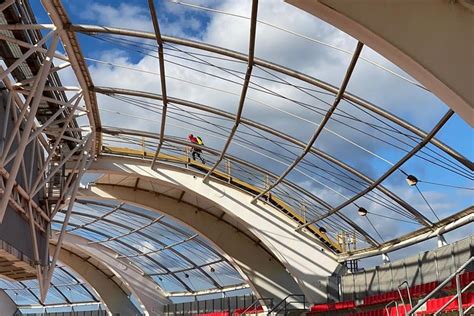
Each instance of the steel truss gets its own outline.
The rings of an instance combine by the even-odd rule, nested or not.
[[[260,66],[311,84],[336,95],[337,99],[341,100],[344,99],[376,114],[406,129],[417,136],[425,138],[428,134],[400,118],[382,109],[343,90],[334,87],[320,80],[284,67],[262,60],[254,58],[253,63]],[[110,34],[149,39],[155,39],[155,34],[140,31],[128,30],[110,27],[105,28],[100,26],[80,25],[72,25],[71,29],[81,33]],[[164,36],[161,36],[162,41],[199,49],[244,61],[249,61],[246,55],[238,53],[222,48],[188,40]],[[409,203],[400,198],[379,184],[375,186],[391,199],[412,214],[420,224],[429,227],[433,226],[433,223]],[[359,171],[352,168],[347,168],[347,165],[336,162],[334,158],[319,150],[305,143],[300,142],[306,151],[316,153],[332,163],[335,163],[360,178],[370,186],[375,180],[371,179]],[[445,144],[435,138],[430,138],[429,142],[456,160],[468,169],[473,170],[473,163],[468,159],[457,152]],[[125,91],[125,89],[115,89],[121,93],[133,95],[149,98],[153,94],[146,93]],[[181,100],[167,96],[167,100],[171,100],[175,103],[188,106],[196,103]],[[219,110],[207,108],[202,107],[194,107],[216,114]],[[258,124],[254,124],[263,130],[268,131],[269,127]],[[238,117],[238,125],[247,119]],[[162,100],[163,98],[159,96],[150,98],[155,99]],[[94,88],[96,91],[101,92],[103,88]],[[232,131],[228,140],[231,140],[234,133]],[[210,173],[205,175],[205,179],[209,179]],[[224,146],[223,153],[227,150],[228,146]],[[279,137],[288,140],[279,133]],[[290,172],[285,172],[282,179]],[[297,164],[299,159],[297,159],[293,165]],[[264,195],[257,195],[256,197],[260,198]],[[212,166],[214,170],[217,165]],[[109,91],[105,93],[114,93]]]
[[[8,25],[0,26],[4,32],[0,36],[4,48],[12,47],[23,53],[5,60],[6,68],[0,65],[0,78],[8,93],[5,115],[2,120],[0,163],[0,222],[2,222],[7,211],[18,211],[29,224],[31,233],[35,267],[40,291],[40,299],[43,303],[49,288],[59,254],[58,248],[50,259],[47,244],[45,254],[40,254],[38,238],[38,232],[44,233],[49,238],[52,219],[58,211],[65,207],[70,214],[79,185],[79,181],[92,159],[92,140],[95,132],[78,128],[76,118],[84,113],[85,108],[80,105],[83,98],[82,87],[62,87],[57,72],[70,66],[68,58],[56,52],[60,41],[62,29],[52,26],[18,24],[13,28]],[[15,12],[26,12],[24,6],[8,0],[0,8],[3,14],[9,14],[15,18]],[[67,162],[73,165],[72,170],[66,174],[64,167]],[[42,38],[38,29],[46,29],[50,31]],[[28,147],[32,154],[28,161],[24,158]],[[64,91],[73,91],[75,93],[68,99]],[[63,225],[63,230],[68,224],[66,219]],[[59,66],[52,65],[57,59]],[[65,235],[63,231],[60,240]]]
[[[1,154],[0,161],[0,223],[8,207],[15,209],[29,221],[35,248],[35,261],[41,292],[41,299],[44,300],[59,253],[68,222],[72,214],[80,179],[94,157],[102,153],[102,135],[144,135],[158,141],[151,165],[153,169],[165,141],[185,146],[186,142],[167,137],[165,132],[168,103],[174,103],[215,114],[233,120],[234,124],[222,150],[199,148],[218,156],[217,160],[204,176],[205,181],[211,177],[223,160],[235,161],[254,170],[260,171],[273,180],[266,188],[253,196],[253,202],[266,202],[265,198],[281,183],[301,192],[326,211],[298,226],[300,230],[334,214],[363,236],[371,246],[367,253],[376,252],[383,248],[373,237],[338,211],[376,189],[407,211],[426,229],[433,232],[441,223],[433,223],[411,205],[380,184],[428,143],[432,144],[470,170],[474,169],[472,162],[433,136],[454,113],[450,110],[431,132],[427,133],[398,117],[346,91],[347,85],[362,48],[362,42],[358,44],[341,86],[337,87],[302,73],[254,57],[258,4],[258,0],[253,0],[250,23],[249,50],[247,55],[198,42],[161,35],[157,14],[152,0],[148,1],[154,29],[154,33],[99,26],[75,25],[71,23],[60,0],[41,0],[51,18],[53,25],[43,25],[19,20],[16,24],[0,25],[0,40],[22,49],[22,54],[0,69],[0,77],[9,93],[7,110],[0,141]],[[422,139],[417,145],[379,179],[373,179],[313,146],[342,99],[351,102],[370,112],[378,115]],[[333,94],[335,99],[309,141],[303,142],[281,132],[242,117],[242,113],[251,79],[254,65],[291,77]],[[164,51],[164,46],[167,42],[217,54],[248,63],[242,87],[236,115],[207,106],[167,96]],[[76,36],[76,32],[117,35],[156,40],[157,44],[162,95],[112,88],[95,88]],[[292,183],[287,177],[309,152],[347,171],[368,186],[342,204],[335,206]],[[160,133],[152,135],[135,131],[105,129],[101,126],[96,93],[121,94],[159,100],[163,102]],[[251,126],[295,145],[304,150],[280,176],[274,175],[262,168],[228,155],[227,151],[240,125]],[[58,245],[48,266],[40,266],[36,230],[49,234],[53,217],[59,212],[65,213],[58,239]],[[60,84],[57,73],[68,67],[72,67],[80,87],[65,87]],[[34,161],[24,161],[25,149],[32,144],[41,169],[34,179],[31,172]],[[25,76],[22,68],[31,57],[37,57],[41,63],[32,76]],[[105,236],[105,242],[116,241],[133,233],[141,234],[146,225],[121,236]],[[76,117],[86,114],[90,128],[86,130],[77,127]],[[9,0],[0,5],[0,10],[5,12],[14,6],[20,9],[22,5]],[[21,31],[35,35],[31,41],[16,37],[12,31]],[[7,136],[7,121],[13,118],[15,123],[11,134]],[[66,55],[57,52],[55,47],[62,42]],[[66,175],[63,170],[66,164],[73,166]],[[69,231],[90,228],[84,226],[74,226]],[[42,38],[38,30],[50,30]],[[44,114],[43,105],[47,105],[51,113]],[[42,197],[45,203],[37,203],[37,197]],[[27,186],[18,185],[19,177]],[[342,254],[344,258],[351,260],[350,254]],[[357,256],[362,257],[365,251],[359,250]],[[155,219],[146,224],[151,225],[161,219]],[[67,99],[65,92],[74,93]],[[186,283],[176,278],[189,290]],[[151,252],[139,254],[147,257]],[[218,288],[218,283],[209,276]]]
[[[426,138],[428,134],[400,118],[376,106],[345,91],[346,86],[353,68],[357,59],[357,51],[350,66],[345,79],[340,89],[332,86],[320,80],[284,67],[253,57],[253,53],[255,41],[254,34],[255,30],[252,26],[253,20],[257,17],[250,18],[251,26],[249,41],[249,55],[242,54],[219,47],[184,39],[179,39],[162,35],[159,31],[158,20],[152,6],[150,7],[154,25],[155,33],[149,33],[140,31],[120,29],[119,28],[72,24],[67,30],[71,37],[75,32],[99,34],[109,34],[156,40],[158,44],[158,53],[160,62],[160,77],[162,85],[162,90],[166,88],[164,69],[161,64],[164,60],[162,55],[163,43],[171,43],[199,49],[244,61],[248,63],[247,71],[236,116],[231,116],[236,120],[224,147],[220,152],[219,158],[210,171],[205,175],[204,180],[208,179],[225,155],[227,149],[239,124],[245,121],[240,115],[245,100],[246,82],[250,82],[252,66],[254,64],[303,81],[334,94],[336,98],[335,105],[342,99],[352,102],[363,108],[372,112],[394,123],[420,137]],[[429,227],[434,225],[427,218],[408,203],[391,192],[378,183],[376,187],[391,199],[412,214],[420,224]],[[322,157],[352,173],[361,179],[370,186],[376,181],[364,175],[357,170],[353,169],[309,145],[311,141],[303,144],[304,152],[316,152]],[[473,163],[469,160],[435,138],[429,138],[429,142],[471,170],[473,170]],[[160,139],[155,156],[157,156],[166,135],[160,133]],[[166,95],[158,98],[167,104],[171,100],[177,100]],[[162,125],[160,130],[164,131],[164,125],[166,118],[164,109],[162,116]],[[256,14],[258,5],[254,3],[252,12]],[[57,3],[57,10],[61,12],[65,10]],[[315,131],[314,139],[315,140],[320,132]],[[136,95],[148,97],[140,93],[136,91]],[[269,128],[265,126],[258,126],[265,130]],[[375,239],[367,238],[372,244]],[[285,172],[279,181],[289,173]],[[298,158],[293,164],[295,166],[298,162]],[[261,193],[255,197],[262,197]],[[91,87],[92,91],[97,89]],[[152,163],[154,166],[156,158]],[[320,130],[324,127],[324,123]]]

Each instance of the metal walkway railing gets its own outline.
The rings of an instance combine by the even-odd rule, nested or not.
[[[462,290],[459,275],[474,261],[474,257],[472,257],[452,274],[442,282],[431,292],[424,298],[418,301],[417,305],[412,308],[407,314],[407,316],[414,315],[418,309],[422,306],[430,299],[440,290],[446,286],[453,278],[456,278],[456,294],[434,314],[437,315],[443,311],[448,305],[456,299],[458,300],[458,307],[459,315],[463,315],[462,298],[462,293],[464,292],[472,286],[473,282],[471,282],[465,287]]]

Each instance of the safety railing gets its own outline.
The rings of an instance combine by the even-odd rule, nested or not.
[[[250,163],[231,156],[226,156],[223,161],[216,169],[211,176],[215,179],[226,182],[231,185],[247,192],[253,195],[257,195],[270,185],[277,177],[266,170]],[[299,225],[306,223],[306,219],[312,218],[326,211],[315,202],[313,196],[291,182],[285,180],[282,184],[261,198],[284,213]],[[158,162],[168,164],[206,174],[219,157],[219,152],[207,147],[194,145],[184,140],[167,137],[161,148]],[[157,145],[156,139],[147,135],[140,136],[134,135],[109,133],[105,132],[103,136],[103,154],[136,157],[146,159],[152,159]],[[327,246],[337,253],[342,252],[341,246],[336,241],[337,230],[331,230],[330,218],[320,224],[328,228],[324,233],[312,225],[307,229]],[[198,159],[193,161],[192,151],[196,149],[201,149],[200,153],[206,161],[205,165]]]
[[[463,265],[447,278],[442,282],[431,292],[424,298],[419,301],[416,306],[415,306],[405,315],[409,316],[414,315],[418,309],[422,306],[430,299],[440,290],[444,288],[453,278],[456,278],[456,294],[444,305],[437,311],[435,315],[438,314],[446,308],[450,303],[456,299],[458,300],[458,307],[459,315],[463,315],[462,298],[462,293],[468,289],[472,284],[474,282],[470,282],[465,288],[461,289],[461,285],[460,281],[459,276],[466,268],[470,264],[474,261],[474,257],[469,258]]]
[[[273,306],[273,298],[261,298],[257,299],[253,302],[246,308],[240,313],[241,315],[252,314],[256,314],[257,308],[257,307],[261,306],[265,306],[264,305],[271,309]],[[260,302],[267,302],[268,300],[269,304],[268,305],[264,304],[260,304]]]
[[[284,312],[284,315],[287,315],[288,311],[295,310],[306,310],[306,302],[305,295],[303,294],[290,294],[286,296],[286,297],[270,310],[267,313],[267,315],[277,315],[282,312]],[[299,305],[303,304],[303,308],[299,308],[297,307],[298,303]],[[302,297],[302,301],[297,299]]]
[[[390,302],[385,305],[385,311],[387,316],[390,316],[390,313],[389,306],[394,305],[396,310],[397,316],[401,316],[399,314],[398,302],[394,300]]]
[[[405,314],[407,313],[406,306],[401,290],[402,286],[405,285],[407,291],[409,302],[410,307],[413,306],[410,292],[410,287],[407,281],[403,281],[397,288],[397,290],[399,294],[401,300],[405,310]],[[397,314],[398,312],[398,307],[397,309]]]

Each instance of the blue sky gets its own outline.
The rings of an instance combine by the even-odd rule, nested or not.
[[[349,91],[399,116],[427,132],[432,128],[448,108],[434,95],[360,59],[348,87]],[[267,25],[258,24],[256,56],[304,72],[338,86],[349,62],[350,55],[283,32]],[[243,52],[248,48],[248,20],[191,9],[168,1],[157,1],[156,5],[163,34],[193,39]],[[402,151],[376,141],[331,120],[328,127],[383,158],[379,158],[349,144],[343,138],[325,131],[315,145],[375,178],[391,167],[384,159],[394,163],[404,155]],[[106,25],[152,31],[146,0],[122,1],[86,1],[63,1],[73,23]],[[243,115],[284,132],[306,142],[316,127],[310,122],[319,122],[321,117],[290,102],[267,96],[255,90],[250,90],[248,97],[261,103],[248,100]],[[357,41],[323,22],[286,4],[275,1],[260,1],[259,19],[352,52]],[[146,46],[149,42],[139,42],[136,49],[101,40],[86,35],[79,35],[81,46],[86,57],[142,70],[157,71],[157,61],[148,55],[140,54],[137,50],[153,55],[154,51]],[[98,85],[126,87],[159,93],[158,76],[142,74],[112,66],[88,61],[94,82]],[[436,212],[443,217],[473,204],[472,191],[453,189],[421,183],[420,188]],[[238,97],[169,80],[170,95],[196,102],[204,103],[235,113]],[[412,158],[401,168],[408,173],[414,174],[422,180],[472,188],[472,180],[436,166],[418,158]],[[473,130],[456,114],[436,136],[472,161],[474,157]],[[403,174],[396,173],[384,182],[386,186],[421,210],[425,215],[434,220],[429,208],[416,191],[405,184]],[[168,57],[167,75],[224,89],[238,94],[241,87],[200,75],[172,64],[168,61],[180,59]],[[133,120],[104,111],[101,114],[105,124],[158,132],[157,124],[141,119]],[[159,116],[100,95],[99,100],[102,109],[118,111],[159,121]],[[202,1],[191,2],[245,16],[250,16],[249,1]],[[292,180],[337,205],[343,201],[338,195],[298,174],[290,174]],[[390,222],[374,217],[375,225],[385,238],[392,238],[415,227]],[[361,55],[409,79],[408,75],[366,46]],[[288,96],[324,108],[325,105],[297,91],[275,84],[267,86]],[[285,169],[283,165],[253,153],[245,153],[245,157],[252,162],[263,165],[278,174]],[[206,145],[219,149],[223,146],[223,139],[214,139],[203,129],[197,129],[197,133],[205,135]],[[171,124],[179,124],[171,118],[167,130],[173,136],[186,137],[187,133]],[[49,22],[38,1],[31,1],[40,22]],[[366,118],[349,104],[343,102],[339,108],[362,118]],[[220,65],[244,72],[245,65],[219,61]],[[299,118],[268,109],[267,104],[292,113]],[[391,213],[367,202],[366,206],[374,212]],[[231,146],[230,153],[237,155],[242,152],[241,147]],[[197,68],[217,74],[219,71],[201,65]],[[67,83],[74,81],[67,72],[62,79]],[[472,234],[472,230],[463,230],[455,237]],[[368,230],[372,229],[365,221],[355,219]],[[434,146],[429,145],[427,149],[442,154]],[[271,147],[271,142],[261,142],[262,146]],[[346,209],[347,214],[353,216],[353,209]],[[333,97],[321,96],[330,103]],[[256,69],[254,73],[270,76]],[[379,132],[366,130],[379,136]],[[348,193],[336,187],[343,194]]]

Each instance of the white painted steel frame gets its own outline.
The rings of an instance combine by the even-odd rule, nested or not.
[[[168,104],[166,84],[166,77],[164,61],[164,54],[163,41],[161,35],[158,18],[155,10],[154,0],[148,0],[150,15],[151,13],[152,22],[155,33],[156,40],[158,48],[158,54],[160,74],[161,89],[163,98],[162,99],[163,105],[161,121],[160,134],[160,138],[154,157],[152,161],[152,169],[154,168],[156,160],[159,154],[161,148],[163,144],[163,137],[165,133],[166,119]]]
[[[346,87],[338,89],[318,80],[274,64],[254,59],[252,46],[255,45],[255,26],[251,27],[251,43],[248,56],[223,49],[186,40],[182,40],[166,37],[161,37],[154,7],[151,11],[153,2],[150,0],[150,12],[154,15],[155,37],[161,50],[160,69],[163,63],[163,42],[167,41],[179,44],[215,52],[238,59],[248,61],[248,67],[234,126],[217,162],[205,176],[206,181],[226,156],[226,152],[240,123],[244,123],[244,119],[240,117],[245,99],[245,95],[250,81],[252,67],[254,63],[291,76],[312,84],[331,92],[337,94],[333,109],[342,98],[355,103],[407,129],[417,135],[425,138],[415,148],[379,179],[372,181],[362,174],[362,178],[371,185],[345,203],[333,208],[325,215],[299,227],[300,229],[327,217],[376,188],[381,189],[380,183],[426,144],[430,142],[473,171],[473,163],[447,146],[433,138],[435,133],[452,114],[448,112],[440,123],[428,134],[420,130],[399,118],[379,108],[344,91]],[[3,72],[0,76],[4,77],[23,60],[35,52],[47,53],[47,60],[42,69],[42,75],[37,77],[38,82],[33,82],[33,88],[28,95],[27,102],[33,100],[27,123],[29,132],[33,126],[31,121],[40,101],[44,99],[41,92],[48,90],[44,88],[45,79],[51,72],[51,61],[52,57],[68,59],[55,53],[51,47],[48,51],[40,47],[50,36],[54,36],[57,43],[57,31],[65,45],[73,68],[84,92],[84,96],[87,108],[93,110],[88,112],[93,137],[87,138],[87,143],[82,145],[89,146],[91,139],[93,144],[89,150],[98,155],[100,148],[100,137],[101,127],[92,82],[74,35],[74,31],[89,31],[100,28],[100,32],[121,34],[130,36],[147,37],[148,33],[107,28],[107,30],[100,27],[72,26],[67,25],[67,29],[63,29],[67,17],[59,1],[42,0],[58,30],[51,32],[37,44],[16,43],[30,49],[16,63]],[[3,217],[7,203],[13,203],[11,196],[15,179],[23,161],[21,152],[34,137],[28,133],[23,133],[19,150],[13,155],[3,157],[3,161],[15,158],[13,171],[6,179],[6,184],[0,207],[0,218]],[[314,141],[305,144],[305,153],[296,160],[288,171],[277,179],[269,189],[255,197],[254,201],[268,192],[280,182],[284,182],[284,178],[310,149],[332,112],[330,110],[315,134]],[[85,156],[78,165],[77,176],[71,174],[68,180],[69,186],[66,191],[74,198],[77,191],[78,180],[89,160]],[[414,209],[406,202],[386,191],[387,195],[418,218],[423,225],[434,226],[426,217],[419,213],[413,213]],[[159,137],[160,141],[152,164],[153,166],[165,137],[164,129],[165,119],[163,119]],[[164,107],[167,102],[164,67],[160,70],[161,75]],[[36,25],[12,26],[6,29],[40,29],[48,26]],[[39,189],[46,185],[53,172],[42,182],[35,181],[33,192],[37,193]],[[33,210],[35,206],[30,202],[28,209],[31,226],[34,232]],[[252,24],[256,22],[257,0],[252,11]],[[7,7],[15,1],[8,1],[0,5],[0,11]],[[322,205],[329,206],[326,202],[314,197]],[[60,138],[63,138],[66,127],[60,131]],[[67,194],[62,194],[63,203],[67,200]],[[13,102],[18,103],[19,99],[16,95]],[[355,174],[361,175],[357,170],[351,170]],[[69,203],[68,215],[73,203]],[[39,136],[41,130],[37,131],[35,136]],[[58,203],[54,213],[59,210]],[[49,161],[42,165],[44,169]],[[19,122],[25,113],[18,118]],[[166,119],[166,111],[162,112]],[[26,105],[21,108],[26,111]],[[49,153],[49,159],[54,150]],[[2,176],[7,175],[2,170]],[[72,158],[73,152],[67,159]],[[68,88],[54,90],[68,90]],[[59,171],[58,167],[52,171]],[[49,270],[48,277],[52,274]],[[79,100],[74,106],[78,106]]]
[[[323,130],[325,126],[329,120],[331,116],[340,102],[348,84],[351,76],[356,65],[358,59],[363,47],[363,43],[358,42],[352,58],[342,82],[341,86],[331,107],[329,108],[318,127],[313,134],[307,143],[303,151],[281,175],[270,185],[253,199],[251,203],[254,203],[268,192],[269,192],[279,184],[298,164],[310,151],[317,139]]]
[[[68,233],[81,229],[90,231],[108,238],[104,241],[90,242],[89,244],[99,243],[101,244],[108,241],[114,240],[119,243],[124,244],[124,243],[120,238],[125,237],[134,232],[141,236],[158,244],[163,248],[155,251],[143,251],[131,245],[127,245],[137,253],[137,255],[118,255],[117,259],[138,257],[142,256],[156,263],[155,259],[149,256],[150,254],[154,254],[164,250],[169,250],[182,259],[191,265],[190,271],[192,269],[199,270],[205,277],[209,279],[214,286],[219,289],[223,287],[210,275],[191,259],[182,254],[174,249],[174,247],[191,240],[197,237],[197,235],[193,235],[187,238],[183,241],[167,245],[161,241],[147,233],[140,231],[144,228],[149,226],[150,224],[131,230],[130,234],[125,234],[121,236],[111,236],[103,232],[97,231],[88,227],[90,225],[99,222],[107,223],[130,230],[130,227],[123,223],[120,223],[107,217],[119,210],[124,210],[123,205],[125,203],[121,203],[99,217],[92,216],[92,215],[77,211],[73,211],[72,214],[78,215],[93,219],[91,221],[81,225],[69,224],[74,227],[66,232]],[[187,286],[186,282],[176,275],[180,271],[170,271],[163,265],[159,264],[162,269],[166,270],[166,274],[170,274],[182,284],[186,286],[188,291],[194,291]],[[87,202],[88,205],[97,205],[109,207],[111,206],[92,200]],[[161,216],[152,220],[152,223],[158,223],[165,216]],[[180,231],[180,229],[167,223],[166,226],[176,231]],[[225,260],[221,255],[214,251],[212,251],[220,257],[220,262]],[[148,217],[143,214],[132,212],[136,215],[146,218]],[[132,210],[128,209],[125,211],[128,212]]]
[[[235,121],[230,133],[224,146],[216,162],[204,177],[203,181],[207,181],[216,168],[217,168],[224,158],[225,155],[240,124],[241,120],[242,113],[245,102],[254,64],[255,45],[256,35],[257,18],[258,6],[258,0],[252,0],[249,43],[247,63],[247,68],[244,80],[242,87],[240,98],[237,110],[235,117]]]
[[[73,137],[81,138],[82,130],[75,127],[73,123],[82,97],[81,88],[71,87],[54,87],[58,79],[56,72],[68,66],[68,62],[58,67],[53,67],[53,58],[69,61],[67,57],[55,52],[60,38],[60,31],[53,25],[49,26],[37,25],[4,25],[0,28],[7,30],[36,30],[44,28],[48,28],[52,30],[43,38],[36,36],[37,42],[30,43],[2,34],[1,39],[13,46],[17,45],[28,49],[4,70],[2,66],[0,77],[10,94],[6,108],[3,133],[6,137],[7,121],[11,113],[14,123],[6,143],[2,142],[2,154],[0,162],[2,179],[2,195],[0,205],[0,221],[2,220],[8,204],[24,215],[29,221],[31,233],[34,257],[34,262],[37,272],[40,294],[39,300],[44,303],[57,258],[57,254],[53,255],[52,262],[48,261],[46,267],[40,264],[40,257],[36,232],[38,228],[49,236],[50,228],[49,224],[55,213],[49,208],[54,205],[56,210],[66,205],[71,208],[78,188],[80,175],[85,172],[86,162],[90,161],[89,136],[82,140]],[[60,105],[44,123],[38,123],[35,116],[41,104],[50,102],[43,96],[43,91],[67,91],[79,91],[68,101],[55,100]],[[77,150],[82,150],[77,163],[63,186],[58,188],[59,192],[57,199],[49,194],[54,194],[54,187],[50,193],[46,192],[46,187],[53,176],[57,175],[66,161],[71,159]],[[14,84],[9,81],[13,70],[33,55],[37,54],[42,62],[36,74],[32,77]],[[26,174],[24,158],[25,148],[35,140],[39,141],[32,148],[33,156],[30,162],[29,178]],[[56,156],[57,149],[65,143],[76,142],[75,147],[64,156],[59,155],[59,162]],[[46,198],[45,209],[40,208],[33,199],[41,190],[45,190]],[[15,4],[20,12],[26,12],[22,6],[14,1],[2,3],[2,10],[6,9],[11,5]],[[20,170],[27,189],[17,185],[15,180]],[[33,164],[37,160],[39,164],[38,178],[33,179]],[[55,139],[54,144],[49,144],[47,139],[51,134]],[[15,140],[19,143],[14,151],[10,151]],[[42,47],[52,38],[51,45],[47,49]],[[4,169],[6,165],[11,163],[8,170]],[[66,132],[74,137],[65,135]],[[51,164],[54,157],[55,163]],[[19,94],[25,94],[24,98]],[[37,154],[38,160],[34,159]]]
[[[346,91],[343,95],[344,99],[372,112],[404,128],[419,137],[423,138],[427,136],[426,132],[397,116],[381,108]],[[332,85],[321,80],[300,72],[258,58],[254,58],[254,64],[259,66],[288,76],[307,83],[336,95],[339,89]],[[168,36],[162,36],[163,41],[178,45],[194,48],[229,57],[242,61],[248,61],[247,55],[224,48],[207,44],[202,42]],[[148,32],[93,25],[71,25],[70,29],[80,33],[91,34],[98,34],[121,35],[131,37],[147,39],[154,39],[155,34]],[[474,163],[439,140],[433,137],[429,142],[471,170],[474,170]]]
[[[354,202],[358,199],[374,189],[381,183],[386,179],[393,173],[398,170],[401,166],[426,145],[444,125],[454,113],[454,111],[450,110],[445,113],[445,114],[428,135],[416,146],[396,163],[379,178],[371,184],[365,189],[360,192],[345,202],[337,206],[324,215],[312,220],[304,225],[300,225],[297,229],[301,229],[317,222],[337,212],[343,208]],[[433,227],[435,225],[429,221],[427,226]]]

